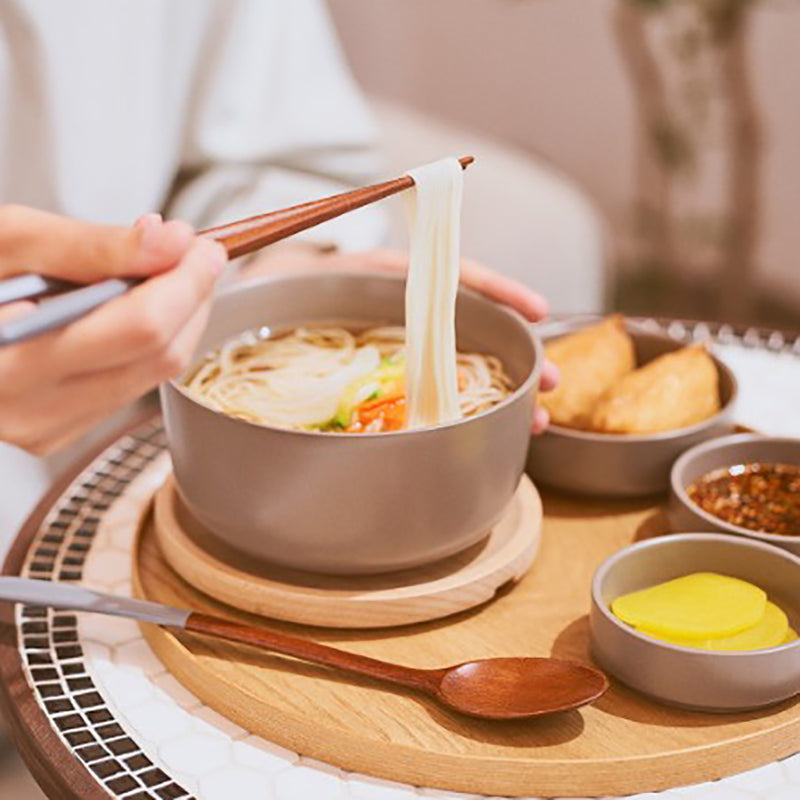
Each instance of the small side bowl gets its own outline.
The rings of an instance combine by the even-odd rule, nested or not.
[[[697,424],[666,432],[650,434],[614,434],[578,430],[552,424],[541,436],[532,438],[526,469],[535,482],[566,491],[592,496],[637,497],[667,492],[670,481],[670,468],[677,457],[686,450],[703,441],[730,433],[734,427],[733,416],[737,393],[737,382],[732,370],[720,360],[712,356],[718,371],[721,409],[717,414]],[[659,356],[683,347],[685,343],[663,334],[649,332],[629,321],[625,324],[634,344],[637,366],[641,366]],[[600,318],[579,318],[536,327],[544,342],[566,335],[596,322]]]
[[[611,613],[610,605],[617,597],[684,575],[700,571],[711,571],[747,580],[761,587],[789,615],[791,626],[796,627],[799,612],[796,587],[800,584],[800,558],[770,545],[740,537],[709,533],[672,535],[644,541],[623,549],[602,563],[593,578],[590,632],[593,655],[599,665],[627,685],[665,703],[691,709],[718,712],[734,712],[759,708],[779,702],[800,692],[800,641],[762,650],[746,652],[714,652],[668,644],[639,633]]]
[[[692,483],[712,471],[747,462],[785,463],[800,465],[800,439],[761,436],[756,434],[740,434],[721,438],[695,446],[682,455],[671,468],[669,518],[671,529],[683,531],[717,531],[745,536],[780,547],[800,556],[800,536],[789,536],[759,532],[726,522],[703,510],[690,499],[686,490]]]

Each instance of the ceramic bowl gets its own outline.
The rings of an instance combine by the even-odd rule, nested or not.
[[[711,471],[748,462],[784,463],[800,465],[800,439],[769,437],[753,434],[739,434],[725,437],[696,446],[682,455],[674,464],[671,473],[670,502],[669,511],[670,527],[674,530],[690,531],[709,530],[746,536],[781,547],[800,556],[800,536],[787,536],[759,532],[728,523],[705,511],[694,503],[685,491],[691,484]]]
[[[521,316],[463,288],[458,295],[456,328],[459,348],[497,355],[518,387],[509,398],[486,412],[456,422],[425,429],[372,434],[298,432],[254,424],[208,408],[182,389],[180,378],[163,386],[161,394],[168,440],[179,493],[191,513],[221,541],[254,559],[299,570],[333,574],[367,574],[405,569],[437,561],[478,542],[502,514],[517,487],[524,468],[541,365],[541,344]],[[323,275],[283,276],[237,286],[218,298],[197,354],[202,355],[241,332],[266,326],[278,330],[312,323],[403,324],[405,280],[396,276],[331,273]]]
[[[733,415],[737,389],[736,377],[725,364],[715,357],[714,361],[718,370],[721,409],[716,415],[695,425],[661,433],[638,435],[598,433],[551,425],[544,434],[532,439],[527,468],[535,482],[566,491],[594,496],[633,497],[665,492],[669,489],[670,468],[677,457],[687,449],[705,440],[729,433],[733,428]],[[659,356],[682,347],[686,344],[663,334],[650,332],[627,321],[627,329],[633,340],[637,366],[641,366]],[[581,318],[541,326],[540,334],[545,342],[597,322],[598,318]]]
[[[593,580],[590,625],[592,652],[599,665],[627,685],[668,704],[705,711],[730,712],[759,708],[781,701],[800,692],[800,641],[758,651],[744,652],[714,652],[668,644],[639,633],[611,613],[610,604],[617,597],[684,575],[700,571],[710,571],[743,579],[760,586],[787,614],[793,627],[797,630],[798,605],[797,587],[800,583],[800,558],[768,544],[740,537],[714,533],[670,535],[637,543],[616,553],[599,567]]]

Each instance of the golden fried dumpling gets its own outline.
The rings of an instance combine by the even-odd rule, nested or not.
[[[549,411],[552,422],[569,427],[584,427],[598,399],[623,375],[634,369],[635,363],[633,344],[620,315],[614,315],[597,324],[580,330],[547,343],[545,347],[546,357],[558,366],[561,376],[560,385],[553,391],[539,395],[539,404]]]
[[[685,347],[661,356],[618,380],[600,399],[591,415],[590,426],[593,430],[612,433],[642,434],[673,430],[700,422],[715,414],[720,409],[717,368],[703,344]]]

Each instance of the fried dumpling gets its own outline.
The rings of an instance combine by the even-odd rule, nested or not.
[[[591,416],[589,428],[600,432],[636,434],[653,433],[677,429],[697,423],[715,414],[720,408],[717,368],[705,347],[698,343],[661,356],[618,380],[599,400]]]
[[[550,414],[553,423],[569,427],[584,427],[598,399],[624,375],[635,368],[635,358],[633,344],[620,315],[614,315],[597,324],[580,330],[547,343],[545,347],[546,357],[558,366],[561,376],[560,384],[554,391],[539,395],[539,402]]]

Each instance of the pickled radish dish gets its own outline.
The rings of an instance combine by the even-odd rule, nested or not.
[[[683,576],[619,597],[611,603],[611,610],[617,617],[641,633],[661,641],[681,646],[716,651],[750,651],[774,647],[796,640],[798,635],[791,627],[786,613],[775,603],[770,600],[764,590],[749,582],[733,577],[707,572],[700,572]]]

